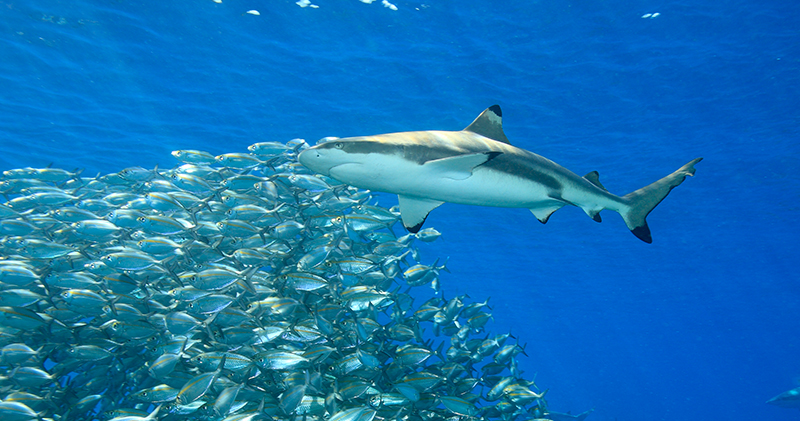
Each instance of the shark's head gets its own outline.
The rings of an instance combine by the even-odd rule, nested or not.
[[[367,136],[365,137],[335,138],[326,138],[315,146],[302,152],[298,158],[301,164],[313,171],[328,176],[333,176],[331,169],[346,166],[350,168],[359,166],[376,164],[375,156],[379,155],[396,153],[399,148],[393,145],[388,145],[378,140],[374,137]]]
[[[342,149],[344,144],[339,138],[325,138],[312,148],[307,149],[300,153],[298,159],[302,165],[313,171],[330,177],[331,168],[348,163],[352,163],[352,157]]]

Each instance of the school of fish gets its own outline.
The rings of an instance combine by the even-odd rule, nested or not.
[[[371,194],[310,172],[297,162],[297,155],[309,146],[301,138],[284,143],[266,142],[251,145],[248,152],[214,156],[204,151],[182,150],[171,153],[180,162],[171,170],[134,167],[95,178],[56,168],[26,168],[3,171],[0,187],[0,287],[0,421],[33,420],[317,420],[338,421],[521,420],[550,419],[542,391],[518,371],[516,360],[525,347],[509,334],[490,334],[484,329],[491,316],[487,302],[468,302],[467,296],[445,298],[438,275],[448,269],[442,262],[423,264],[414,242],[435,240],[440,234],[432,228],[397,237],[392,229],[399,218],[397,210],[378,207]],[[432,298],[417,304],[414,298],[426,294]]]

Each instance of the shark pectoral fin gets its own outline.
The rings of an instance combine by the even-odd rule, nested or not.
[[[437,176],[457,180],[463,180],[469,178],[475,168],[502,154],[502,152],[489,151],[471,154],[460,155],[428,161],[423,164],[424,169],[433,171]]]
[[[553,213],[564,206],[564,202],[559,204],[555,204],[550,206],[538,208],[533,208],[529,209],[542,224],[546,224],[552,214]]]
[[[399,195],[398,197],[402,221],[404,226],[409,232],[414,233],[418,232],[421,228],[430,212],[445,202],[433,200],[417,198]]]

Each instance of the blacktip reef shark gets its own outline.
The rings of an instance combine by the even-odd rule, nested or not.
[[[299,156],[299,161],[309,169],[358,188],[398,194],[402,223],[410,233],[418,232],[430,212],[445,202],[473,205],[529,209],[541,223],[546,223],[555,211],[566,205],[578,206],[595,221],[600,222],[600,211],[608,209],[618,212],[634,235],[643,241],[651,244],[652,238],[645,218],[673,189],[695,173],[694,165],[703,159],[694,159],[671,174],[647,186],[623,196],[612,195],[600,182],[598,172],[594,171],[582,177],[546,158],[511,145],[502,128],[502,113],[499,105],[493,105],[481,113],[471,124],[461,131],[417,131],[348,138],[333,138],[304,151]]]

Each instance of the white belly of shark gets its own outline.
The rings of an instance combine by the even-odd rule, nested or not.
[[[330,168],[329,176],[344,183],[371,190],[387,192],[410,197],[435,199],[444,202],[472,205],[517,208],[527,208],[538,207],[544,202],[553,201],[547,196],[550,189],[540,184],[518,177],[509,177],[502,173],[481,167],[474,168],[470,176],[464,179],[452,178],[439,174],[435,171],[428,171],[424,167],[395,156],[383,156],[372,154],[366,158],[377,165],[346,164]]]
[[[596,221],[600,222],[599,212],[608,209],[618,212],[634,235],[649,244],[652,240],[645,218],[656,205],[676,186],[695,173],[694,165],[703,158],[693,160],[671,174],[647,186],[623,196],[614,195],[603,188],[596,171],[582,177],[543,157],[511,145],[502,130],[501,109],[495,105],[487,109],[462,131],[419,131],[329,140],[304,151],[299,156],[300,162],[311,170],[331,177],[341,182],[361,188],[398,194],[403,225],[411,232],[417,232],[422,226],[429,212],[445,202],[484,206],[528,208],[544,224],[552,213],[566,205],[578,206]]]

